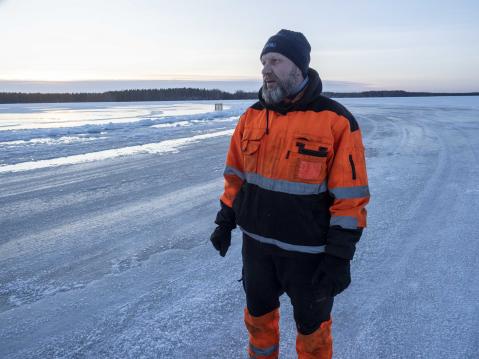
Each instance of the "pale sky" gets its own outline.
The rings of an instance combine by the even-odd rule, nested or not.
[[[5,84],[19,81],[154,80],[259,80],[261,68],[259,55],[267,39],[282,28],[304,32],[312,46],[311,63],[328,86],[347,84],[348,89],[399,89],[411,91],[479,91],[479,1],[407,0],[280,1],[229,1],[209,0],[203,1],[119,0],[0,0],[0,91],[9,89]]]

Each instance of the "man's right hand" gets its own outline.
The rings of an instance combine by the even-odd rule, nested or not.
[[[231,229],[227,227],[223,226],[217,226],[210,238],[210,240],[212,243],[215,249],[219,251],[219,254],[223,257],[225,256],[229,247],[231,243]]]

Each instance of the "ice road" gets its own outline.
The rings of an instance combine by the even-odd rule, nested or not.
[[[0,358],[244,358],[247,338],[242,319],[244,300],[241,284],[240,234],[235,230],[232,247],[225,258],[221,258],[208,241],[222,188],[222,172],[230,135],[241,113],[252,101],[228,101],[223,112],[212,112],[212,102],[173,103],[18,105],[0,105]],[[367,226],[352,264],[352,283],[349,289],[337,297],[333,312],[334,358],[478,358],[479,348],[479,97],[439,97],[429,98],[339,99],[356,117],[363,131],[371,193]],[[280,357],[295,358],[295,329],[288,297],[282,297]]]

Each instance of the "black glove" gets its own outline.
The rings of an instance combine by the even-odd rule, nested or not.
[[[212,243],[215,249],[219,251],[219,254],[223,257],[225,256],[229,247],[231,243],[231,228],[223,226],[217,226],[210,238],[210,240]]]
[[[337,257],[324,253],[321,257],[320,263],[313,276],[312,282],[314,287],[317,288],[316,293],[319,300],[329,297],[333,297],[340,293],[348,287],[351,282],[350,267],[350,260]]]

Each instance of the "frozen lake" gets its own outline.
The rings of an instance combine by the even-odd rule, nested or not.
[[[235,230],[232,247],[225,258],[221,258],[208,242],[222,189],[222,175],[229,138],[241,112],[255,101],[224,101],[224,111],[214,112],[214,101],[162,102],[0,105],[0,358],[244,358],[247,338],[242,319],[244,300],[241,284],[240,234]],[[425,98],[387,98],[337,99],[355,115],[363,132],[372,198],[368,208],[368,226],[359,244],[352,267],[353,280],[349,289],[337,297],[333,312],[334,358],[477,358],[479,350],[479,219],[479,97],[429,97]],[[288,298],[282,297],[281,356],[294,359],[295,330]]]

